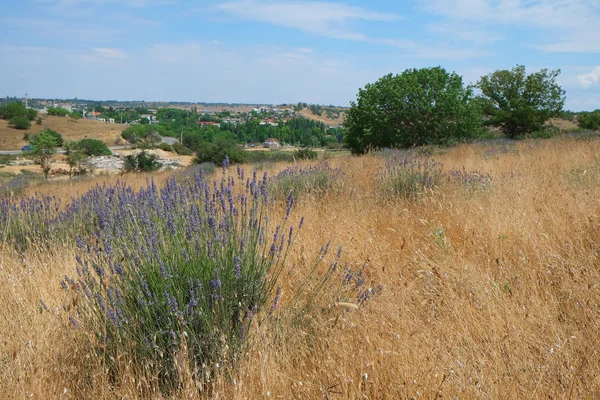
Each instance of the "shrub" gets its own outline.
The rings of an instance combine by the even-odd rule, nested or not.
[[[53,130],[48,128],[49,129],[44,129],[40,134],[36,135],[37,136],[43,133],[53,138],[55,142],[57,147],[60,147],[64,145],[64,140],[61,134]],[[34,136],[32,139],[32,140],[36,137]]]
[[[28,109],[23,106],[20,102],[10,102],[1,106],[0,107],[0,118],[2,119],[9,120],[14,117],[26,117],[29,121],[33,121],[37,115],[37,111],[32,109]]]
[[[330,192],[335,192],[340,190],[343,183],[343,173],[340,169],[330,167],[329,162],[320,162],[322,163],[307,167],[296,166],[287,168],[278,173],[271,182],[270,191],[277,198],[286,198],[291,192],[296,199],[300,198],[304,195],[309,194],[320,196]]]
[[[74,144],[75,148],[80,151],[87,156],[107,156],[112,155],[112,152],[105,143],[99,140],[86,138],[87,139],[82,139]]]
[[[176,143],[172,145],[174,151],[179,155],[190,156],[194,154],[193,151],[183,145],[179,143]]]
[[[398,196],[402,197],[413,198],[427,189],[433,188],[441,181],[442,174],[441,164],[427,157],[419,157],[410,152],[400,152],[386,159],[383,169],[379,172],[378,179],[381,190],[386,194],[393,197]]]
[[[196,154],[195,162],[198,163],[210,162],[219,165],[225,160],[226,155],[231,163],[245,163],[248,159],[248,154],[235,141],[222,138],[216,138],[214,143],[206,142],[201,143]]]
[[[127,155],[124,159],[124,165],[123,167],[125,172],[150,172],[158,170],[161,166],[161,163],[157,161],[158,157],[154,154],[144,151],[142,151],[136,155]]]
[[[160,149],[164,151],[171,152],[175,151],[174,150],[172,146],[172,145],[166,143],[162,143],[157,147]]]
[[[16,129],[23,130],[28,129],[31,127],[31,123],[27,117],[23,116],[13,116],[9,121],[9,126],[11,126]]]
[[[41,117],[37,117],[37,120],[36,118],[35,122],[37,125],[41,125],[43,121]]]
[[[59,107],[51,107],[47,109],[47,111],[48,115],[55,116],[66,116],[70,115],[70,112],[67,110],[63,108]]]
[[[303,148],[305,149],[301,149],[294,152],[294,158],[301,160],[312,160],[316,159],[318,155],[316,151],[313,150],[308,148]]]
[[[600,110],[596,110],[592,112],[583,112],[578,114],[578,124],[581,128],[585,129],[598,130],[600,129]]]
[[[266,179],[250,178],[243,196],[233,197],[232,192],[245,184],[242,173],[235,185],[224,178],[220,189],[197,174],[187,187],[171,179],[161,191],[152,183],[137,193],[125,185],[93,191],[86,200],[94,206],[99,220],[91,242],[79,240],[78,275],[75,279],[66,277],[62,287],[76,291],[80,301],[71,318],[73,324],[83,329],[104,361],[111,376],[118,381],[121,370],[131,363],[152,377],[157,377],[162,391],[167,393],[177,388],[179,367],[191,371],[194,380],[202,382],[216,371],[234,367],[242,355],[242,346],[255,315],[267,307],[276,308],[280,295],[272,301],[277,279],[285,265],[286,255],[296,232],[286,227],[284,221],[273,231],[266,216]],[[293,203],[291,197],[286,209],[288,215]],[[222,205],[215,206],[214,199],[222,199]]]

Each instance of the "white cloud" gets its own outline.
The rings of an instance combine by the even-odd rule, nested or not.
[[[125,53],[121,50],[120,49],[108,48],[92,48],[93,52],[97,55],[104,58],[113,59],[125,59],[126,57]]]
[[[546,43],[540,43],[533,46],[547,52],[582,53],[593,53],[600,52],[600,23],[600,3],[596,0],[417,0],[426,11],[447,19],[452,24],[478,24],[486,33],[493,36],[492,29],[504,26],[511,26],[526,29],[535,29],[543,32],[546,38]],[[457,38],[460,33],[456,32]]]
[[[370,21],[392,21],[399,19],[397,15],[389,13],[372,12],[362,8],[341,3],[332,3],[317,1],[300,1],[260,2],[252,0],[238,0],[220,4],[216,7],[222,10],[244,19],[266,22],[285,27],[298,29],[302,31],[337,39],[360,40],[365,40],[367,36],[348,27],[351,22],[363,20]]]
[[[577,75],[577,80],[582,87],[585,88],[589,88],[600,83],[600,66],[596,66],[590,73],[585,74]]]

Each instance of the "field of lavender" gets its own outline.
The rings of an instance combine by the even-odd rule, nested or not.
[[[67,184],[42,182],[16,196],[0,196],[0,315],[5,322],[0,328],[0,394],[1,398],[285,398],[580,397],[600,395],[600,363],[597,356],[600,309],[600,139],[591,137],[519,142],[489,142],[444,149],[388,150],[361,157],[342,156],[325,161],[305,161],[292,165],[231,166],[227,161],[220,168],[197,168],[182,172],[95,178]]]

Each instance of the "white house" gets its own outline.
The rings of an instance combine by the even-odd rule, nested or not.
[[[278,139],[274,138],[267,138],[263,144],[264,149],[265,148],[281,148],[281,145]]]

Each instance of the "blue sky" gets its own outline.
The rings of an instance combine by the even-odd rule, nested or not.
[[[33,97],[138,100],[269,103],[304,102],[347,106],[360,88],[388,73],[399,73],[406,69],[440,65],[463,76],[466,82],[475,82],[483,74],[523,64],[530,71],[542,68],[561,69],[560,83],[567,92],[567,109],[588,110],[600,108],[600,0],[351,0],[346,1],[180,0],[3,0],[0,12],[0,95],[22,96],[27,91]]]

